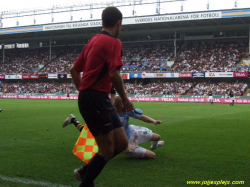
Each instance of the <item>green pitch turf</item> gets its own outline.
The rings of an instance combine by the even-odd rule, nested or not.
[[[148,127],[156,133],[160,134],[166,145],[155,150],[157,158],[153,160],[138,160],[129,158],[125,155],[119,155],[110,161],[95,182],[97,187],[175,187],[196,186],[200,185],[187,185],[187,181],[201,181],[205,180],[218,181],[244,181],[244,185],[228,185],[232,186],[250,186],[249,172],[250,164],[250,105],[236,104],[234,108],[226,104],[176,103],[168,103],[134,102],[135,107],[143,109],[144,114],[156,119],[164,120],[164,124],[159,125],[147,124],[137,120],[131,119],[130,124]],[[73,177],[73,170],[84,164],[79,160],[72,153],[73,146],[79,134],[78,130],[72,125],[62,129],[62,122],[72,112],[78,119],[82,121],[77,108],[77,101],[41,100],[0,99],[0,106],[3,110],[0,114],[0,187],[40,187],[44,186],[61,187],[77,186],[81,183]],[[150,148],[150,142],[141,145],[146,148]]]

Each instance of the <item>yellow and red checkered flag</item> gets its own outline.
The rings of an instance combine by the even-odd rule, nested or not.
[[[92,134],[89,130],[87,125],[85,123],[84,130],[83,128],[73,150],[73,154],[74,154],[81,160],[88,164],[89,162],[98,151],[98,147],[96,142]]]

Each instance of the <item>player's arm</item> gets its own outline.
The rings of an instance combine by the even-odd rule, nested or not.
[[[141,118],[141,120],[148,123],[152,123],[156,125],[158,124],[162,124],[163,122],[164,121],[156,120],[155,120],[145,115],[142,115]]]
[[[125,92],[125,89],[123,81],[118,70],[119,69],[115,69],[114,71],[109,74],[109,76],[114,87],[120,96],[123,102],[124,106],[128,111],[132,111],[133,109],[133,105],[132,103],[128,98]]]
[[[81,77],[79,70],[78,72],[75,66],[73,65],[70,70],[71,75],[74,83],[77,89],[78,91],[80,87]]]

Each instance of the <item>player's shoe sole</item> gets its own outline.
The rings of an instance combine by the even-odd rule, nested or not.
[[[160,147],[166,143],[163,141],[158,141],[157,145],[155,146],[151,146],[151,150],[153,150],[159,147]]]
[[[62,126],[65,127],[70,124],[71,124],[71,119],[76,117],[72,114],[71,114],[64,120],[66,121],[64,121]]]

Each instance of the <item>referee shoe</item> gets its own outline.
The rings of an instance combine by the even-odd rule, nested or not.
[[[82,181],[84,177],[84,175],[83,177],[84,173],[83,169],[84,171],[84,166],[83,166],[79,168],[74,170],[74,175],[76,178],[77,179],[80,181]],[[91,184],[87,187],[97,187],[93,184],[95,183],[93,181],[92,184]]]

